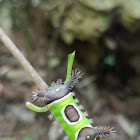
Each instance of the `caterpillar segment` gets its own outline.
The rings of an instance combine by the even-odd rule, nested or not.
[[[44,101],[49,101],[51,102],[47,105],[49,109],[56,118],[57,120],[61,125],[64,130],[71,140],[100,140],[98,139],[102,136],[107,136],[109,139],[111,133],[112,135],[115,131],[107,127],[100,127],[94,128],[91,124],[92,121],[93,123],[93,120],[89,120],[85,117],[89,116],[87,112],[83,113],[80,109],[84,109],[82,105],[78,106],[76,103],[80,101],[77,99],[74,100],[73,95],[74,97],[74,93],[69,91],[72,89],[82,76],[83,74],[78,70],[74,70],[76,71],[72,71],[72,74],[69,81],[65,82],[62,82],[62,80],[58,79],[56,83],[53,82],[49,88],[47,89],[38,90],[33,92],[33,97],[32,95],[33,100]],[[58,123],[56,122],[52,123],[55,125]],[[52,118],[52,116],[49,117]]]

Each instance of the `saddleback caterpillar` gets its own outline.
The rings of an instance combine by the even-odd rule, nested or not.
[[[67,134],[71,140],[99,140],[100,136],[105,137],[111,138],[111,136],[116,132],[112,130],[114,129],[113,128],[107,127],[94,127],[91,125],[92,119],[91,121],[86,118],[87,114],[86,112],[85,114],[80,110],[84,107],[76,105],[76,102],[78,102],[78,100],[73,98],[74,94],[73,92],[70,92],[71,90],[83,75],[77,68],[76,70],[72,71],[72,73],[69,80],[66,82],[62,82],[61,78],[57,80],[56,83],[54,81],[48,89],[43,89],[34,91],[32,96],[33,100],[42,101],[49,101],[51,102],[47,105],[49,109],[56,118],[57,120],[61,125],[64,130]]]

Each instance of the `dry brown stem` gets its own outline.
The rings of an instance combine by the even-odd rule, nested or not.
[[[20,65],[24,66],[23,67],[27,73],[38,87],[39,88],[43,88],[41,87],[45,88],[48,88],[48,86],[40,76],[31,65],[19,50],[16,46],[6,34],[0,27],[0,39],[8,49],[13,55],[20,64]]]

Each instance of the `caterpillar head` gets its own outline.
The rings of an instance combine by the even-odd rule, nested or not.
[[[63,83],[61,79],[58,79],[55,84],[55,82],[54,81],[48,89],[42,89],[34,91],[32,96],[34,102],[34,100],[42,101],[46,100],[49,101],[53,101],[63,97],[69,93],[69,92],[79,80],[79,79],[83,77],[82,76],[83,74],[77,69],[73,71],[72,70],[72,75],[70,76],[70,80],[68,81],[69,82]]]
[[[46,101],[44,100],[49,101],[53,101],[58,99],[62,97],[68,93],[68,91],[66,87],[63,83],[57,83],[59,82],[54,83],[54,81],[48,89],[44,89],[36,90],[33,92],[32,91],[33,95],[32,94],[33,101],[35,100],[42,101]]]

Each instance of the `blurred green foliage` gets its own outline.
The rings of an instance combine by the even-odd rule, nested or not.
[[[31,135],[27,135],[25,136],[20,140],[32,140],[32,136]],[[16,138],[8,137],[7,137],[2,140],[16,140]]]

